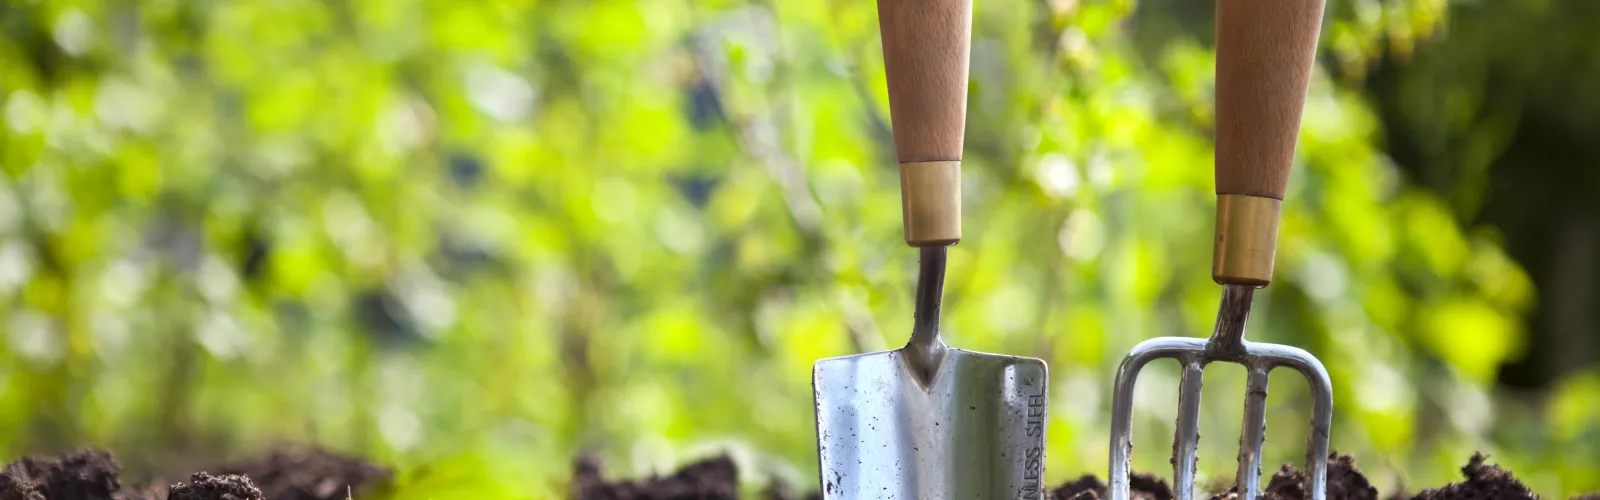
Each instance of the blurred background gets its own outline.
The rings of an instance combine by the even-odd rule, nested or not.
[[[899,198],[874,2],[856,1],[10,0],[0,10],[0,448],[6,457],[94,444],[111,448],[137,472],[200,457],[245,453],[281,440],[321,443],[398,467],[400,498],[543,498],[561,496],[577,453],[596,452],[615,476],[657,473],[722,450],[734,454],[752,491],[776,480],[813,489],[816,470],[809,367],[818,358],[898,347],[909,333],[916,253],[901,242]],[[1473,450],[1484,450],[1545,496],[1600,490],[1600,130],[1600,3],[1580,0],[1331,0],[1286,205],[1275,284],[1259,296],[1250,338],[1303,346],[1326,362],[1337,392],[1333,447],[1353,454],[1383,492],[1452,482]],[[1212,216],[1212,2],[1181,0],[977,0],[964,174],[965,240],[951,253],[944,328],[954,346],[1045,358],[1052,371],[1047,476],[1052,482],[1106,470],[1111,376],[1126,349],[1147,337],[1208,335],[1221,289],[1208,278]],[[1243,400],[1244,370],[1224,364],[1207,371],[1202,478],[1231,477]],[[1135,468],[1167,474],[1178,380],[1174,363],[1159,363],[1140,380]],[[1286,371],[1273,377],[1266,463],[1301,462],[1309,402],[1304,380]]]

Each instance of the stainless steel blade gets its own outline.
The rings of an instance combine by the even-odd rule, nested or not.
[[[1042,482],[1048,395],[1047,368],[1042,360],[948,348],[938,339],[938,310],[943,278],[944,248],[923,249],[922,271],[918,286],[918,316],[911,342],[898,350],[826,359],[816,362],[813,375],[818,435],[821,492],[827,499],[1038,499],[1048,490]]]

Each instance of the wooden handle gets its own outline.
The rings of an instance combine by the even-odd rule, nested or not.
[[[1324,0],[1217,0],[1216,127],[1216,194],[1237,194],[1283,199],[1294,151],[1324,8]]]
[[[1271,282],[1281,203],[1289,176],[1324,9],[1324,0],[1217,0],[1216,129],[1215,178],[1218,197],[1212,279],[1224,285],[1263,287]]]
[[[903,211],[906,242],[913,246],[941,246],[955,244],[961,238],[959,164],[962,156],[970,48],[971,0],[877,0],[895,146],[901,169]]]
[[[971,0],[878,0],[878,7],[894,139],[899,162],[959,161],[962,154],[970,48]]]

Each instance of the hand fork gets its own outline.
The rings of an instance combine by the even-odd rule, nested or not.
[[[1203,367],[1217,361],[1240,363],[1249,370],[1236,482],[1239,498],[1253,500],[1258,496],[1269,370],[1281,366],[1293,367],[1309,380],[1313,396],[1311,427],[1308,438],[1307,465],[1312,500],[1324,500],[1332,406],[1331,382],[1321,362],[1304,350],[1284,345],[1248,342],[1243,338],[1254,289],[1264,287],[1271,281],[1279,219],[1322,16],[1324,0],[1219,0],[1217,10],[1216,129],[1216,183],[1218,198],[1212,276],[1225,287],[1213,336],[1208,339],[1169,337],[1151,339],[1138,344],[1123,360],[1115,381],[1109,479],[1111,500],[1129,499],[1129,484],[1133,390],[1140,370],[1153,359],[1174,358],[1182,364],[1178,420],[1173,452],[1175,492],[1177,500],[1188,500],[1194,497]]]

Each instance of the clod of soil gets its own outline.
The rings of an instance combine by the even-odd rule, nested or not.
[[[205,472],[192,474],[190,482],[177,484],[172,487],[168,500],[264,500],[265,498],[248,477],[240,475],[226,475],[212,476]]]
[[[1353,457],[1349,455],[1340,455],[1335,452],[1330,454],[1327,460],[1328,472],[1326,487],[1326,499],[1331,500],[1378,500],[1378,493],[1357,466]],[[1261,496],[1267,500],[1300,500],[1309,498],[1307,483],[1308,479],[1307,474],[1290,464],[1284,464],[1270,479]],[[1230,500],[1238,497],[1237,486],[1224,493],[1213,496],[1213,500]]]
[[[1067,482],[1058,487],[1051,492],[1051,500],[1097,500],[1105,494],[1107,486],[1092,474],[1086,474],[1076,480]]]
[[[1335,452],[1328,456],[1328,472],[1326,484],[1326,497],[1330,500],[1377,500],[1378,492],[1358,468],[1352,455],[1340,455]],[[1296,499],[1310,498],[1306,487],[1307,473],[1295,469],[1292,465],[1286,464],[1271,478],[1265,492],[1269,498]]]
[[[812,493],[808,496],[802,496],[795,492],[787,483],[779,482],[774,482],[769,488],[765,494],[765,500],[822,500],[822,493]],[[1600,500],[1599,498],[1592,500]]]
[[[739,496],[737,470],[731,459],[725,456],[720,456],[687,465],[672,475],[665,477],[653,477],[639,481],[626,481],[608,482],[603,479],[599,462],[596,458],[587,456],[577,460],[572,488],[572,497],[577,500],[736,500]]]
[[[36,486],[29,482],[18,479],[8,474],[0,474],[0,500],[45,500],[43,494],[38,491]]]
[[[1513,476],[1511,472],[1494,465],[1485,465],[1487,457],[1481,453],[1475,453],[1461,470],[1467,481],[1450,484],[1442,488],[1425,490],[1414,497],[1413,500],[1490,500],[1537,499],[1538,497]]]
[[[313,448],[281,450],[252,461],[218,469],[219,476],[202,473],[192,476],[190,482],[169,487],[163,482],[122,488],[119,478],[121,466],[108,452],[91,449],[57,457],[25,457],[0,469],[0,500],[260,500],[266,498],[277,500],[345,500],[347,486],[356,491],[388,480],[392,474],[387,470],[356,459]],[[247,475],[257,478],[264,487],[258,489]]]
[[[4,500],[22,500],[47,499],[51,500],[108,499],[121,488],[118,478],[122,468],[107,452],[90,449],[52,458],[25,457],[4,467],[0,474],[0,498]]]
[[[1098,500],[1106,496],[1107,486],[1094,475],[1084,475],[1078,479],[1063,484],[1052,491],[1050,496],[1054,500]],[[1130,475],[1130,491],[1132,499],[1145,500],[1172,500],[1174,496],[1172,490],[1162,478],[1152,474],[1135,473]]]
[[[274,500],[346,500],[348,491],[360,493],[364,488],[387,482],[392,477],[392,472],[364,461],[318,448],[286,448],[277,450],[257,459],[219,468],[220,473],[248,476],[267,498]]]

